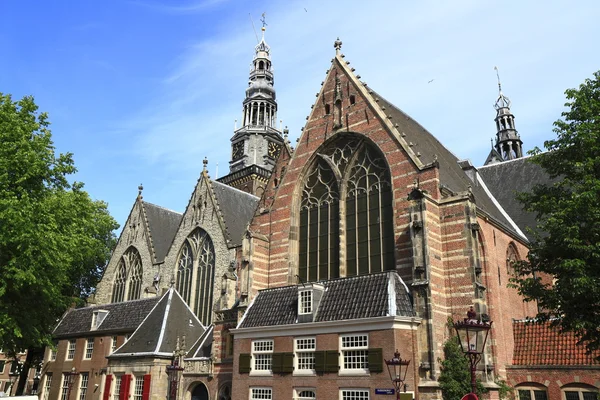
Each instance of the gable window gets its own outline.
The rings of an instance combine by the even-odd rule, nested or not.
[[[299,303],[300,307],[299,312],[301,314],[311,314],[313,310],[313,301],[312,290],[303,290],[299,291]]]
[[[69,360],[73,360],[75,352],[76,346],[76,340],[74,339],[70,340],[69,339],[67,352],[66,359]]]
[[[92,319],[91,330],[97,330],[100,325],[101,325],[105,318],[108,314],[108,310],[95,310],[97,311],[93,311]]]
[[[296,400],[316,400],[316,390],[313,388],[303,388],[301,389],[295,389],[294,391],[294,395],[293,399]]]
[[[295,354],[294,361],[294,375],[303,375],[301,374],[312,375],[315,373],[315,361],[316,339],[315,337],[307,337],[303,338],[294,338],[294,350]]]
[[[368,346],[368,334],[356,334],[352,335],[344,335],[340,336],[341,363],[340,362],[341,367],[340,372],[348,372],[369,373],[369,368],[368,357],[369,353]]]
[[[369,400],[369,389],[341,389],[340,392],[341,392],[340,399],[343,400]]]
[[[272,364],[274,345],[273,340],[256,340],[252,342],[252,370],[251,374],[256,375],[270,375],[272,372]]]
[[[198,228],[187,237],[182,246],[177,264],[177,280],[176,289],[189,306],[193,309],[196,315],[204,326],[210,325],[212,318],[211,312],[213,300],[213,294],[212,290],[213,286],[215,263],[215,254],[212,241],[208,234],[203,230]]]
[[[139,299],[141,295],[141,291],[143,272],[141,257],[138,251],[135,247],[129,247],[122,256],[117,267],[115,279],[113,286],[112,301],[113,303],[122,301]]]
[[[86,346],[85,359],[91,359],[93,354],[94,344],[94,338],[88,338],[86,342]]]
[[[79,399],[80,400],[85,400],[87,393],[88,383],[89,379],[89,375],[86,371],[80,374]]]
[[[45,376],[45,382],[44,382],[42,398],[44,400],[48,400],[50,392],[50,390],[52,382],[52,373],[47,373]]]
[[[353,135],[345,135],[336,141],[319,150],[302,183],[302,194],[299,217],[298,262],[298,274],[301,280],[307,282],[393,270],[395,266],[392,197],[390,172],[384,157],[379,150],[365,140]],[[344,226],[344,241],[340,241],[340,226]],[[340,245],[345,241],[345,251],[340,254]]]
[[[272,400],[272,388],[265,387],[261,387],[259,388],[251,388],[250,391],[250,400]]]

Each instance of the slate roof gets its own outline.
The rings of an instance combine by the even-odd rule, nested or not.
[[[189,349],[185,358],[210,358],[211,356],[213,339],[213,334],[214,326],[212,325],[206,329],[206,330],[192,345]]]
[[[163,262],[166,255],[174,238],[182,218],[182,214],[162,207],[154,204],[143,201],[142,203],[148,223],[150,233],[157,263]]]
[[[600,356],[600,352],[590,354],[586,354],[585,346],[577,345],[577,339],[574,334],[569,332],[561,333],[558,329],[550,327],[550,322],[541,323],[532,321],[513,321],[513,332],[515,343],[513,358],[513,365],[536,366],[550,365],[554,366],[591,365],[600,365],[596,357]]]
[[[53,331],[53,335],[57,338],[77,337],[81,336],[113,333],[122,332],[133,332],[139,325],[157,303],[159,299],[158,297],[154,297],[145,299],[80,308],[69,310],[63,317]],[[98,328],[92,331],[91,327],[93,312],[97,310],[106,310],[108,313]]]
[[[241,245],[243,235],[249,222],[253,216],[260,198],[253,195],[216,181],[212,180],[211,184],[225,223],[230,246],[237,246]]]
[[[413,143],[412,150],[421,154],[420,160],[426,165],[432,163],[436,158],[439,164],[440,184],[455,192],[465,192],[470,185],[477,205],[477,206],[484,211],[514,234],[521,236],[512,226],[510,222],[502,213],[480,183],[476,181],[472,181],[462,169],[458,163],[459,159],[430,133],[417,122],[401,110],[373,91],[372,96],[379,100],[378,104],[386,109],[385,113],[392,117],[391,121],[398,125],[397,130],[407,136],[403,137],[407,143]]]
[[[313,322],[337,321],[394,315],[399,316],[415,316],[408,290],[399,276],[394,272],[385,272],[375,274],[365,275],[320,282],[324,287],[324,291]],[[247,310],[238,328],[245,328],[296,324],[298,319],[298,285],[261,290]],[[395,304],[389,305],[389,298],[396,298]]]
[[[535,228],[537,224],[535,214],[523,210],[522,205],[516,198],[517,192],[529,192],[537,184],[547,184],[553,182],[542,168],[542,167],[532,162],[530,157],[517,158],[518,159],[491,164],[482,167],[478,167],[478,172],[484,181],[489,190],[524,233],[529,237],[532,235],[528,233],[527,228]]]
[[[109,358],[152,355],[156,356],[171,357],[176,347],[177,337],[181,339],[185,336],[187,343],[194,343],[206,330],[206,329],[174,288],[170,288],[164,295],[131,336],[128,341],[111,354]]]

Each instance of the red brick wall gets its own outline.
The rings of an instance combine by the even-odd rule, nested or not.
[[[507,371],[508,378],[507,381],[511,386],[518,388],[518,386],[528,386],[530,387],[538,385],[547,389],[548,400],[563,400],[564,396],[561,391],[565,386],[579,386],[586,387],[586,385],[599,389],[600,385],[600,367],[586,367],[553,368],[517,367],[510,367]]]

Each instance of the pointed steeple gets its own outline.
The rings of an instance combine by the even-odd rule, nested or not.
[[[235,130],[234,135],[231,140],[232,146],[232,157],[230,163],[230,174],[217,180],[256,195],[258,188],[265,185],[269,177],[284,144],[284,140],[280,131],[277,127],[277,106],[273,72],[271,60],[271,50],[265,39],[266,24],[263,13],[262,37],[255,49],[255,53],[250,71],[248,85],[243,103],[243,113],[240,128]]]
[[[515,127],[514,116],[511,112],[510,107],[510,99],[503,94],[497,67],[494,67],[497,73],[499,94],[494,106],[496,110],[496,115],[495,119],[497,131],[495,145],[492,152],[495,152],[494,157],[495,161],[505,161],[522,157],[522,142],[518,133]],[[486,164],[493,162],[489,155]],[[500,160],[497,159],[499,155]]]

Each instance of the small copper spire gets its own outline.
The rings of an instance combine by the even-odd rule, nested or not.
[[[203,170],[207,170],[208,161],[206,156],[203,161]]]
[[[336,54],[337,56],[340,52],[342,46],[342,42],[338,37],[334,43],[334,47],[336,50]]]
[[[142,196],[142,193],[143,189],[144,189],[142,184],[141,183],[138,187],[138,196],[141,200]]]

